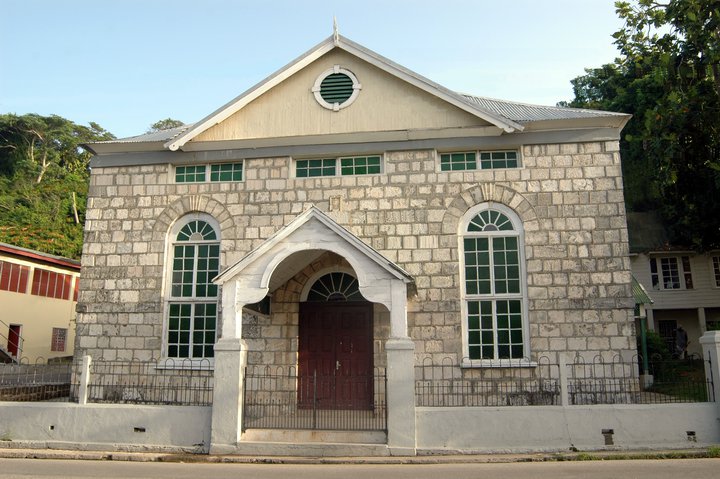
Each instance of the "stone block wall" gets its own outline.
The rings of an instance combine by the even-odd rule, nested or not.
[[[414,277],[416,294],[409,298],[408,326],[419,363],[426,358],[460,361],[462,353],[458,243],[458,221],[469,207],[487,201],[501,202],[516,211],[524,223],[529,309],[529,332],[532,357],[563,352],[588,356],[632,355],[635,349],[630,270],[618,142],[534,145],[521,148],[522,168],[476,171],[440,172],[438,154],[433,150],[394,151],[384,154],[384,172],[378,175],[293,179],[291,158],[245,159],[245,181],[236,183],[175,184],[171,165],[93,168],[88,204],[76,345],[79,354],[89,354],[99,359],[159,359],[162,355],[166,238],[173,221],[196,210],[211,214],[221,225],[221,269],[233,264],[313,204]],[[292,353],[280,350],[296,338],[297,319],[292,280],[275,294],[273,318],[245,317],[247,339],[268,350],[253,360],[292,363]],[[376,308],[377,335],[383,336],[382,313]]]

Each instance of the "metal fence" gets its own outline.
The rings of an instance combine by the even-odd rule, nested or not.
[[[387,429],[386,384],[385,368],[374,368],[372,376],[368,375],[337,378],[320,378],[316,375],[299,375],[295,367],[250,366],[246,369],[244,392],[243,429],[255,428],[268,429],[307,429],[373,431],[383,431]]]
[[[715,401],[711,374],[706,378],[706,370],[711,371],[710,359],[693,358],[689,359],[672,359],[652,358],[647,363],[647,374],[640,374],[645,372],[645,365],[641,357],[636,356],[628,360],[618,356],[608,360],[598,356],[589,361],[577,356],[572,363],[567,364],[568,388],[569,404],[583,405],[600,404],[648,404],[710,402]]]
[[[644,362],[638,356],[628,359],[617,356],[608,360],[599,355],[589,360],[577,355],[569,362],[542,357],[533,362],[523,361],[524,365],[519,367],[517,361],[498,362],[491,367],[475,368],[462,368],[449,357],[439,363],[428,360],[416,367],[416,406],[446,407],[481,406],[585,405],[604,404],[647,404],[709,402],[715,401],[710,360],[700,358],[665,360],[656,358],[648,361],[648,374],[644,374]]]
[[[87,386],[87,402],[96,403],[110,403],[205,406],[212,405],[213,395],[213,372],[211,363],[207,360],[197,361],[167,359],[159,362],[124,361],[91,361]],[[74,400],[78,401],[80,386],[80,369],[77,367],[73,382],[72,395]]]
[[[535,367],[516,367],[518,361],[510,362],[499,367],[485,368],[462,369],[449,358],[445,358],[438,364],[428,358],[420,365],[416,367],[416,376],[415,389],[417,406],[445,407],[555,405],[560,404],[559,366],[550,362],[549,358],[541,357]]]
[[[70,395],[71,376],[72,364],[55,362],[46,363],[39,361],[35,364],[0,364],[0,401],[58,401],[67,400]]]

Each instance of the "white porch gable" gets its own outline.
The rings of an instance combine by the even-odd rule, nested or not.
[[[414,281],[409,274],[362,241],[316,207],[312,206],[250,253],[216,277],[213,282],[223,286],[223,322],[221,339],[241,338],[241,310],[244,305],[260,301],[269,293],[281,285],[323,252],[330,251],[344,257],[352,267],[357,277],[361,293],[369,301],[382,304],[391,312],[391,337],[407,337],[406,310],[407,284]]]

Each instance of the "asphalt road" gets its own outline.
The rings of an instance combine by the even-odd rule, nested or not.
[[[345,479],[436,479],[440,478],[455,479],[544,479],[582,478],[587,479],[611,478],[616,479],[648,478],[657,479],[699,479],[720,477],[720,459],[634,460],[630,461],[618,460],[604,461],[513,463],[497,464],[425,464],[403,465],[340,465],[244,464],[211,464],[103,461],[17,459],[0,459],[0,476],[4,479],[37,478],[160,479],[164,478],[181,479],[213,479],[217,478],[268,479],[340,478]]]

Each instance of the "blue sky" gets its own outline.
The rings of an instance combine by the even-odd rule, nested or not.
[[[572,99],[571,79],[583,73],[583,69],[610,62],[618,55],[610,37],[621,25],[611,0],[354,0],[263,1],[215,0],[3,0],[0,15],[0,113],[57,114],[84,125],[93,120],[119,137],[143,133],[151,123],[169,116],[189,123],[197,121],[331,35],[334,14],[341,34],[426,77],[458,92],[545,105]]]

